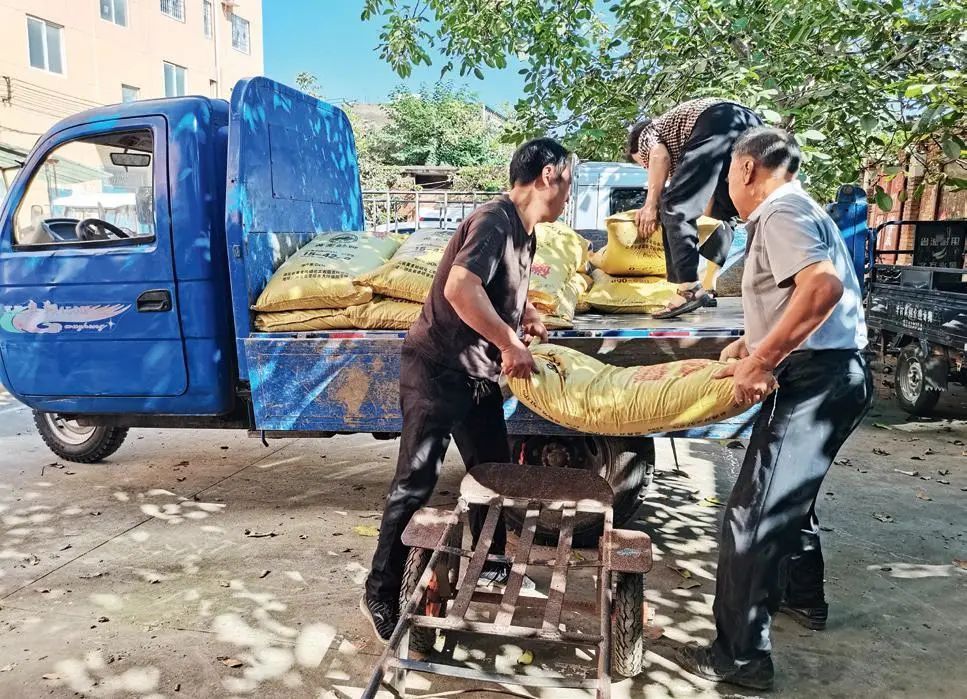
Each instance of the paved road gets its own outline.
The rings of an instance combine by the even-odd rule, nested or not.
[[[88,466],[60,462],[40,443],[27,411],[0,394],[0,697],[124,696],[129,697],[357,697],[379,650],[355,609],[375,539],[357,533],[377,525],[380,506],[397,446],[362,436],[271,442],[269,448],[236,432],[136,430],[108,463]],[[826,531],[831,627],[826,633],[811,633],[780,617],[774,632],[780,694],[794,697],[959,696],[967,685],[964,651],[967,573],[951,562],[967,558],[966,426],[958,422],[911,423],[881,407],[850,443],[825,484],[820,511]],[[718,444],[680,443],[683,475],[674,475],[667,443],[659,445],[660,477],[637,522],[656,540],[657,565],[647,581],[653,624],[675,641],[709,638],[719,509],[708,497],[725,500],[743,451]],[[724,696],[730,693],[682,673],[657,653],[651,653],[646,674],[614,685],[617,697]],[[456,658],[511,670],[521,654],[519,645],[469,646],[457,639]],[[587,665],[586,659],[537,649],[532,671],[572,673]],[[445,507],[453,503],[462,469],[452,452],[435,500]],[[451,681],[413,679],[411,686],[417,695],[453,690]],[[564,697],[564,693],[547,691],[529,696]]]

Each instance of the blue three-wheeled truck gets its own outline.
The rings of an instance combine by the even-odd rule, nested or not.
[[[243,428],[263,438],[369,433],[380,439],[396,437],[401,428],[397,388],[402,331],[254,332],[250,307],[279,263],[310,238],[325,233],[365,228],[353,132],[343,111],[263,77],[237,84],[231,103],[199,97],[144,101],[86,111],[59,123],[37,142],[11,187],[0,215],[0,380],[16,398],[32,408],[43,440],[62,458],[93,463],[117,451],[130,427]],[[742,332],[739,299],[721,299],[718,309],[662,324],[642,316],[579,315],[574,330],[552,332],[553,339],[615,364],[642,364],[711,355]],[[509,397],[505,405],[515,458],[527,463],[590,469],[604,475],[616,490],[615,526],[623,524],[633,513],[654,469],[654,435],[631,439],[576,434],[542,420]],[[753,416],[749,415],[679,435],[718,439],[744,436]],[[839,221],[865,223],[865,198],[854,192],[841,196]]]

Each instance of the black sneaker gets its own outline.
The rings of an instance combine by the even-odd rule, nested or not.
[[[677,661],[680,666],[690,673],[714,682],[724,682],[747,688],[759,690],[772,690],[774,685],[774,668],[770,656],[750,661],[740,666],[731,665],[725,666],[715,661],[711,646],[701,646],[694,642],[686,645],[679,651]]]
[[[399,620],[399,610],[397,601],[392,602],[369,598],[365,593],[360,600],[360,610],[370,623],[378,639],[384,644],[388,643]]]
[[[785,603],[780,606],[779,611],[789,616],[799,624],[804,627],[811,630],[820,631],[825,629],[827,625],[828,613],[828,605],[825,601],[818,604],[809,606],[795,606]]]

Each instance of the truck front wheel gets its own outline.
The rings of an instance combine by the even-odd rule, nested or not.
[[[511,453],[514,462],[555,467],[586,469],[605,478],[614,489],[614,526],[621,528],[633,518],[652,480],[655,466],[655,449],[653,439],[591,436],[579,437],[535,436],[527,437],[520,436],[510,438]],[[602,531],[600,517],[593,515],[577,515],[572,542],[575,547],[595,547]],[[553,515],[542,514],[538,527],[536,541],[540,544],[553,545],[558,537]],[[508,511],[507,523],[519,531],[523,521],[523,512]]]
[[[928,416],[939,401],[941,391],[947,384],[948,367],[946,359],[942,357],[924,357],[920,348],[915,345],[909,345],[900,352],[897,362],[894,386],[896,396],[901,407],[909,413],[920,416]]]
[[[56,455],[65,460],[80,463],[94,463],[103,460],[118,450],[124,441],[128,432],[127,428],[101,426],[83,426],[73,419],[54,413],[34,411],[34,422],[44,442]]]

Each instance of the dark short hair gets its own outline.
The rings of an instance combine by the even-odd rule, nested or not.
[[[645,118],[633,124],[630,129],[626,145],[626,159],[630,162],[634,161],[633,156],[638,153],[641,134],[653,121],[649,118]]]
[[[511,186],[530,184],[539,178],[545,167],[551,165],[555,167],[559,176],[567,167],[571,154],[563,145],[551,138],[542,137],[529,140],[517,148],[512,157],[509,169],[509,177]]]
[[[798,172],[801,161],[801,154],[800,147],[794,135],[783,129],[771,127],[755,127],[743,133],[736,142],[733,148],[733,157],[748,156],[768,171],[773,171],[784,168],[787,173],[793,175]]]

